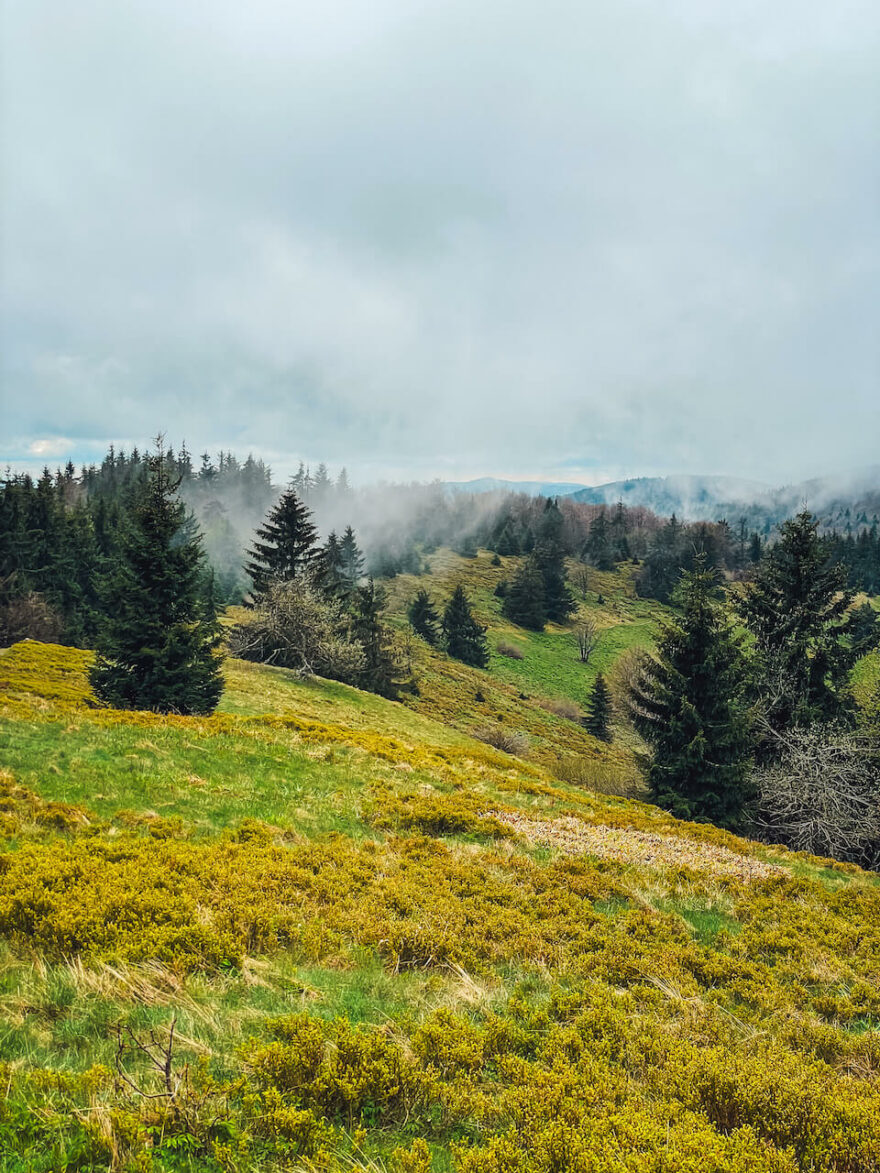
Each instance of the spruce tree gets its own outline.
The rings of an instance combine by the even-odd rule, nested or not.
[[[161,446],[146,460],[147,474],[123,526],[118,551],[101,591],[105,618],[98,632],[96,662],[89,675],[97,697],[114,707],[200,715],[213,712],[222,692],[219,649],[220,635],[211,581],[195,522],[176,497],[177,481],[170,479]]]
[[[470,605],[462,585],[458,584],[446,607],[442,622],[445,647],[449,655],[473,667],[486,668],[489,663],[489,654],[485,633],[486,629],[475,620],[471,612]]]
[[[439,616],[428,593],[425,589],[420,589],[411,601],[408,610],[408,618],[413,630],[431,646],[436,646],[439,639]]]
[[[556,500],[548,499],[544,508],[534,552],[534,559],[543,579],[544,591],[544,607],[547,619],[563,624],[575,609],[575,602],[567,586],[563,530],[564,520]]]
[[[307,572],[315,556],[317,530],[311,520],[311,513],[293,488],[289,488],[270,512],[263,526],[258,528],[246,569],[252,580],[252,596],[255,602],[264,597],[272,581],[296,579]]]
[[[587,540],[584,549],[584,554],[591,565],[601,570],[614,570],[614,550],[609,529],[608,520],[603,509],[592,522]]]
[[[364,559],[361,551],[358,546],[352,527],[349,525],[344,532],[340,544],[340,564],[344,589],[350,594],[355,591],[364,573]]]
[[[818,521],[806,510],[782,525],[780,540],[766,551],[751,586],[739,602],[739,613],[756,641],[756,696],[772,729],[778,732],[796,726],[842,718],[850,711],[849,672],[858,655],[849,637],[856,619],[849,611],[853,596],[847,585],[846,568],[831,561],[825,544],[818,535]]]
[[[674,513],[671,518],[656,535],[649,549],[636,579],[636,589],[639,596],[653,598],[661,602],[668,603],[677,587],[685,557],[682,528]]]
[[[589,712],[583,723],[586,730],[598,739],[608,742],[612,740],[609,726],[611,711],[611,698],[609,689],[602,673],[598,673],[590,695]]]
[[[631,691],[630,706],[634,726],[654,750],[646,776],[653,801],[678,817],[709,822],[732,829],[741,823],[749,794],[747,781],[750,759],[750,737],[744,701],[745,672],[742,651],[717,598],[717,574],[706,568],[701,557],[692,571],[684,572],[675,598],[681,608],[681,617],[663,627],[655,658],[648,659]]]
[[[495,550],[500,555],[515,555],[520,553],[520,543],[508,520],[504,525],[499,534],[495,544]]]
[[[339,539],[334,531],[328,535],[326,543],[318,550],[311,564],[311,573],[315,584],[327,599],[339,599],[347,594],[342,561],[342,556]]]
[[[397,699],[400,682],[398,665],[394,652],[391,631],[383,622],[382,615],[387,599],[384,589],[375,585],[371,577],[365,585],[357,588],[352,607],[352,637],[363,648],[365,661],[359,674],[358,683],[360,687],[390,699]]]
[[[505,591],[502,614],[512,622],[520,626],[537,631],[543,631],[547,618],[544,579],[533,555],[523,562]]]
[[[542,542],[536,548],[533,556],[542,576],[544,588],[544,603],[547,619],[557,623],[565,623],[576,608],[576,604],[567,586],[564,552],[560,546]]]

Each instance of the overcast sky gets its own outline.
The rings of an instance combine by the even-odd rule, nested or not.
[[[260,452],[283,475],[297,459],[347,466],[358,482],[382,475],[459,478],[484,474],[594,482],[623,475],[714,471],[780,482],[876,461],[880,441],[880,9],[875,0],[503,0],[2,0],[2,462],[92,458],[111,441],[141,444],[161,428],[175,444]]]

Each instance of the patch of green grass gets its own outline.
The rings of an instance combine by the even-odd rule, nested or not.
[[[166,817],[177,816],[197,830],[217,830],[248,817],[318,833],[339,829],[354,834],[361,825],[358,812],[359,795],[376,771],[357,765],[366,755],[350,748],[297,746],[290,734],[207,733],[168,726],[148,729],[122,724],[107,726],[87,721],[0,721],[0,757],[20,783],[47,799],[84,806],[106,819],[124,810],[152,811]]]
[[[692,930],[696,939],[702,944],[707,945],[712,944],[717,936],[723,931],[733,934],[739,933],[741,927],[738,921],[733,917],[715,907],[694,907],[670,905],[670,909],[677,912],[684,919]]]
[[[313,1011],[326,1018],[345,1017],[352,1023],[378,1025],[425,1010],[440,997],[449,985],[449,981],[437,973],[421,971],[392,972],[380,958],[368,950],[356,950],[351,959],[352,968],[298,967],[297,976],[313,1000]]]
[[[880,693],[880,648],[861,659],[855,666],[852,674],[853,690],[856,700],[862,708],[866,708],[871,700],[876,701]]]
[[[81,1073],[97,1062],[113,1068],[117,1044],[116,1026],[129,1027],[139,1035],[166,1030],[173,1015],[177,1017],[178,1059],[194,1063],[207,1057],[220,1076],[230,1066],[245,1036],[260,1030],[265,1019],[307,1011],[327,1019],[345,1016],[353,1023],[381,1024],[426,1013],[442,1001],[454,1000],[454,976],[422,971],[392,973],[372,952],[361,948],[335,966],[296,966],[282,953],[270,960],[249,959],[244,971],[223,976],[191,975],[183,983],[171,970],[159,965],[85,967],[77,964],[29,965],[5,951],[0,959],[0,1061]]]
[[[504,632],[523,648],[523,660],[514,660],[492,652],[491,669],[499,678],[518,685],[522,689],[546,697],[567,697],[585,709],[597,674],[601,672],[607,675],[622,653],[633,648],[647,648],[652,647],[657,628],[655,623],[644,621],[602,628],[599,637],[599,642],[588,664],[580,663],[574,631],[554,624],[541,633],[524,633],[519,629],[508,629]]]

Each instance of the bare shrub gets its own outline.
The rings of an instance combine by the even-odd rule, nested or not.
[[[773,762],[752,772],[757,795],[752,831],[764,840],[782,843],[793,849],[874,867],[880,860],[880,740],[845,728],[815,726],[781,733],[766,731],[780,752]]]
[[[57,642],[63,637],[64,625],[62,617],[53,609],[40,593],[31,592],[0,605],[0,645],[10,645],[27,638],[49,643]]]
[[[599,760],[583,755],[571,755],[558,759],[552,771],[561,781],[606,795],[644,798],[644,787],[641,776],[635,766]]]
[[[272,583],[264,599],[248,621],[231,629],[227,640],[231,656],[298,670],[305,676],[315,674],[349,682],[353,681],[366,662],[363,648],[351,638],[341,603],[328,601],[312,586],[303,579]]]
[[[523,650],[518,646],[506,641],[499,641],[496,649],[498,654],[514,660],[522,660],[524,656]]]
[[[599,641],[599,630],[595,622],[591,619],[587,619],[580,622],[575,630],[575,635],[581,663],[588,663]]]
[[[528,737],[524,733],[510,730],[500,725],[486,725],[474,730],[472,735],[477,739],[503,752],[516,756],[523,757],[527,754],[529,747]]]
[[[549,698],[540,700],[540,707],[556,716],[578,723],[581,722],[583,714],[579,706],[574,702],[566,698]]]

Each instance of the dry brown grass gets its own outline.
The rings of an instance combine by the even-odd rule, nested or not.
[[[565,698],[547,698],[540,701],[540,705],[544,710],[564,719],[579,723],[583,715],[581,709],[575,702]]]
[[[683,867],[748,881],[784,873],[784,868],[732,851],[728,848],[678,835],[665,834],[587,823],[573,816],[545,819],[531,819],[513,812],[487,812],[499,821],[520,833],[531,843],[554,847],[570,855],[588,854],[655,869],[677,871]]]
[[[610,796],[644,798],[645,794],[641,775],[632,763],[618,763],[581,755],[573,755],[560,758],[553,768],[554,775],[564,782]]]

